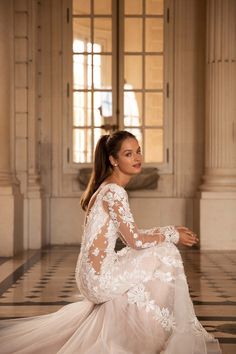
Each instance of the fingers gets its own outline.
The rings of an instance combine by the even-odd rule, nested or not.
[[[186,227],[179,227],[177,228],[179,232],[183,232],[191,236],[197,237],[197,236],[193,231]]]
[[[187,240],[186,241],[186,245],[191,246],[192,246],[198,243],[198,241],[199,241],[197,237],[193,236],[189,236]]]
[[[190,239],[196,242],[198,242],[198,238],[196,234],[192,231],[188,229],[186,232],[186,233],[189,237]]]
[[[193,231],[186,227],[182,226],[178,227],[177,228],[178,232],[179,230],[180,236],[180,242],[184,245],[191,247],[199,242],[199,240],[197,236]]]
[[[182,243],[186,246],[187,246],[191,247],[195,245],[197,242],[194,242],[186,241]]]
[[[190,231],[187,227],[183,226],[179,226],[176,228],[180,231]]]
[[[187,246],[191,246],[190,247],[198,243],[199,241],[198,237],[192,232],[181,232],[182,236],[181,239],[181,243]]]
[[[188,234],[189,239],[194,242],[198,242],[199,240],[196,234],[192,233],[190,234]]]

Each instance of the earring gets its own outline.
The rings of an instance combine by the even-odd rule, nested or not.
[[[117,167],[118,166],[117,162],[115,165],[114,163],[114,167]]]

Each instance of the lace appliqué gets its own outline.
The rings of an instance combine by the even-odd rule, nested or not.
[[[98,248],[95,248],[93,252],[92,253],[93,255],[97,257],[98,256],[100,252]]]
[[[147,229],[139,229],[139,232],[146,235],[152,235],[152,236],[157,232],[157,228],[153,227],[155,228]]]
[[[171,273],[172,272],[164,272],[156,270],[154,273],[154,277],[158,279],[162,282],[170,282],[174,280],[174,278]]]
[[[175,227],[173,226],[168,226],[164,227],[160,227],[159,229],[161,233],[165,236],[165,241],[168,242],[176,244],[179,242],[179,233]]]
[[[153,318],[159,322],[164,329],[168,331],[172,329],[173,328],[175,324],[173,314],[171,313],[170,312],[168,308],[161,308],[154,302],[155,301],[150,299],[150,295],[149,292],[147,292],[143,283],[140,283],[131,289],[127,292],[128,298],[128,303],[131,304],[135,304],[140,308],[145,308],[146,313],[147,312],[152,312],[153,314]]]
[[[151,255],[158,257],[163,264],[176,267],[181,265],[175,260],[176,248],[171,242],[157,242],[153,240],[153,235],[159,234],[159,228],[155,228],[147,230],[139,230],[136,226],[131,212],[129,206],[127,194],[123,188],[114,184],[110,184],[102,189],[97,195],[93,205],[88,215],[84,230],[83,239],[81,249],[81,255],[76,272],[78,284],[82,293],[95,303],[99,303],[107,301],[111,299],[122,291],[126,292],[129,289],[133,289],[137,284],[146,282],[155,279],[153,272],[142,269],[144,262],[143,258],[151,256],[148,252],[141,252],[137,257],[133,256],[133,248],[137,249],[152,248]],[[153,303],[151,299],[147,299],[145,307],[150,311],[153,305],[155,309],[154,314],[161,320],[164,316],[164,312]],[[124,249],[116,253],[115,250],[115,242],[118,237],[122,237],[127,245]],[[156,278],[164,282],[171,281],[169,274],[164,275],[156,272]],[[123,266],[127,254],[129,265],[128,269]],[[104,250],[99,249],[97,240],[99,236],[100,244],[104,245]],[[162,247],[166,250],[162,253]],[[97,269],[93,266],[97,264]],[[130,257],[127,253],[131,253]]]
[[[168,266],[173,266],[175,268],[183,268],[183,264],[181,260],[173,258],[174,257],[169,256],[165,256],[163,257],[158,255],[159,258],[162,262],[163,263]]]
[[[136,227],[133,216],[130,210],[126,193],[122,188],[119,192],[113,188],[112,190],[104,195],[103,199],[108,205],[109,214],[115,225],[116,226],[125,242],[127,241],[127,234],[129,235],[128,237],[132,238],[132,242],[136,248],[144,249],[149,247],[156,246],[158,244],[157,240],[149,242],[139,234],[140,232]],[[146,236],[154,235],[155,229],[152,229],[144,231],[143,236],[148,235]],[[121,231],[121,230],[123,230],[123,235]]]
[[[139,240],[135,241],[135,243],[136,247],[146,249],[144,248],[149,248],[158,244],[157,243],[156,241],[150,242],[152,243],[146,242],[144,243],[140,240]]]

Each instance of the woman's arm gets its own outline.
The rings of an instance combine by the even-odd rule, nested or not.
[[[111,184],[108,189],[105,193],[103,197],[103,206],[106,211],[109,215],[116,226],[120,234],[123,241],[129,246],[136,249],[141,249],[154,246],[163,241],[177,243],[183,238],[183,230],[178,230],[178,228],[171,226],[157,228],[151,229],[147,232],[147,230],[138,229],[134,221],[134,219],[129,207],[127,195],[124,189],[115,184]]]
[[[139,229],[139,232],[143,234],[149,235],[153,235],[156,233],[164,233],[165,235],[165,231],[169,229],[169,228],[173,228],[177,230],[179,234],[179,241],[174,243],[179,243],[188,246],[192,246],[197,243],[199,242],[197,235],[192,231],[188,228],[183,226],[169,226],[165,227],[156,227],[149,229]]]

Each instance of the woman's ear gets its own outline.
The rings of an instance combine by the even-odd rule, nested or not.
[[[112,155],[110,155],[109,158],[109,160],[111,164],[113,167],[116,166],[117,166],[117,162],[116,161]]]

